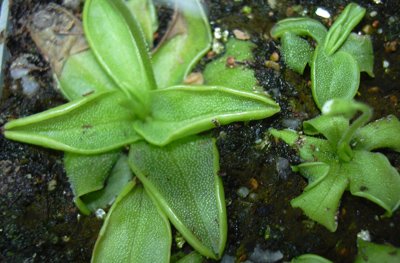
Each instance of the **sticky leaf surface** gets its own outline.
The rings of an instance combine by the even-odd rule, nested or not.
[[[188,242],[199,252],[207,257],[216,259],[221,257],[225,245],[227,228],[225,205],[222,183],[217,174],[219,167],[217,150],[212,139],[205,137],[196,137],[192,136],[174,142],[162,147],[158,147],[142,142],[133,144],[130,151],[129,160],[132,169],[142,182],[146,190],[152,194],[174,225]]]
[[[33,144],[62,151],[86,154],[93,154],[105,152],[115,149],[140,139],[133,129],[132,124],[134,120],[133,112],[129,107],[124,94],[118,91],[96,93],[92,95],[31,116],[8,122],[5,126],[5,136],[10,139]]]
[[[109,212],[96,242],[91,261],[95,263],[105,262],[106,263],[133,263],[152,262],[169,263],[171,244],[171,236],[169,222],[162,212],[155,206],[150,198],[141,186],[136,186],[132,189],[131,185],[119,196]]]
[[[164,145],[174,140],[210,129],[217,126],[227,124],[236,121],[242,121],[260,119],[271,116],[279,111],[279,106],[272,100],[265,96],[247,92],[242,92],[227,88],[214,86],[177,86],[155,91],[152,92],[153,99],[152,114],[151,118],[146,121],[137,121],[134,126],[136,131],[150,143],[158,145]]]

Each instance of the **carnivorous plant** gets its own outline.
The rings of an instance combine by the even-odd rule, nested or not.
[[[185,1],[191,8],[176,11],[172,25],[159,45],[151,51],[152,38],[157,23],[151,1],[87,0],[84,5],[83,26],[86,40],[77,37],[81,33],[79,21],[74,19],[67,29],[76,30],[69,35],[56,36],[55,41],[70,37],[72,45],[68,46],[66,60],[64,55],[52,66],[62,92],[70,102],[37,114],[8,122],[4,128],[4,135],[9,139],[59,150],[65,152],[64,165],[75,195],[75,201],[80,210],[86,214],[112,204],[101,231],[93,253],[92,262],[169,262],[171,242],[170,221],[196,251],[207,257],[217,259],[221,257],[225,245],[227,227],[225,205],[222,183],[217,174],[219,168],[218,155],[214,140],[206,135],[196,135],[217,126],[239,121],[245,121],[266,118],[278,112],[280,107],[264,94],[222,86],[206,85],[183,85],[183,81],[196,63],[210,47],[211,37],[209,26],[202,7],[198,0]],[[44,30],[39,26],[36,31],[41,34]],[[54,12],[63,12],[52,6]],[[134,9],[128,5],[137,5]]]
[[[384,208],[389,216],[400,206],[400,176],[396,168],[392,166],[386,156],[381,153],[374,151],[385,148],[400,152],[400,122],[395,116],[391,115],[367,124],[372,115],[372,109],[365,104],[341,99],[327,101],[322,109],[322,115],[303,123],[304,135],[291,130],[281,130],[271,129],[270,133],[298,150],[302,163],[294,168],[308,180],[308,184],[303,193],[291,201],[291,206],[301,208],[308,217],[324,226],[331,231],[335,231],[337,227],[337,212],[342,194],[348,189],[353,195],[365,198]],[[355,120],[350,122],[357,112],[362,112]]]
[[[294,18],[290,18],[279,21],[271,30],[271,35],[275,38],[281,38],[281,51],[287,66],[302,75],[307,64],[311,67],[311,79],[312,93],[316,104],[321,109],[325,102],[333,98],[352,99],[355,95],[359,86],[360,76],[360,72],[366,72],[373,77],[373,52],[371,38],[367,35],[362,35],[351,32],[356,25],[360,22],[366,12],[365,9],[351,2],[343,11],[328,30],[319,21],[306,17]],[[315,42],[315,48],[303,37],[310,38]]]

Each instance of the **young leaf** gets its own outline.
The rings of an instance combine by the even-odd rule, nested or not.
[[[87,0],[85,4],[83,15],[83,23],[86,37],[96,57],[105,70],[125,93],[132,99],[135,104],[136,113],[143,117],[148,113],[150,102],[150,96],[148,91],[157,87],[154,78],[148,53],[140,28],[130,12],[121,0]],[[104,37],[106,32],[108,37]]]
[[[336,231],[337,225],[335,218],[339,205],[339,202],[348,185],[348,179],[340,173],[340,165],[332,163],[328,173],[322,180],[315,182],[313,186],[305,190],[302,194],[291,201],[291,206],[301,208],[308,217],[324,226],[329,230],[333,232]]]
[[[333,262],[320,256],[313,254],[306,254],[299,256],[291,260],[291,263],[333,263]]]
[[[352,55],[357,62],[360,70],[360,72],[365,72],[372,77],[374,77],[373,68],[374,60],[372,42],[370,36],[366,35],[359,35],[355,33],[351,33],[347,39],[339,50],[340,51],[346,52]]]
[[[124,3],[128,8],[130,12],[134,15],[136,20],[139,24],[145,38],[146,42],[149,47],[153,47],[153,36],[156,31],[158,27],[158,22],[156,10],[152,0],[125,0]]]
[[[115,198],[119,195],[122,190],[133,178],[133,176],[127,161],[127,156],[121,154],[118,160],[115,164],[113,168],[110,172],[103,188],[100,190],[92,192],[80,197],[80,200],[85,204],[86,208],[93,212],[100,208],[106,208],[114,202]]]
[[[309,43],[304,39],[290,32],[287,32],[282,35],[281,39],[282,47],[282,52],[285,62],[289,68],[302,75],[307,64],[311,62],[312,55],[313,53],[313,49]]]
[[[318,107],[321,109],[325,102],[331,99],[337,98],[348,99],[352,99],[355,95],[358,89],[360,77],[360,70],[356,60],[348,53],[340,51],[330,56],[326,53],[324,51],[321,46],[318,46],[314,54],[311,64],[311,70],[312,92],[314,100]]]
[[[354,151],[354,156],[352,161],[343,165],[342,175],[347,175],[350,181],[350,190],[353,195],[365,198],[377,204],[386,210],[387,210],[389,217],[393,211],[397,209],[400,204],[400,176],[396,169],[392,166],[386,157],[380,153],[373,153],[365,151]]]
[[[191,252],[191,253],[185,256],[176,262],[177,263],[203,263],[204,261],[202,256],[196,252]]]
[[[103,262],[108,263],[132,263],[153,262],[168,263],[170,257],[171,239],[171,232],[168,220],[165,216],[152,201],[141,186],[137,186],[133,187],[134,183],[130,183],[130,185],[125,188],[116,201],[109,212],[101,230],[94,249],[91,262],[95,263],[99,263]]]
[[[132,169],[143,184],[146,190],[154,197],[173,224],[183,236],[198,252],[207,257],[217,259],[222,256],[227,236],[227,227],[224,194],[221,180],[217,174],[219,167],[218,153],[214,142],[211,138],[190,136],[162,147],[158,147],[144,142],[139,142],[132,145],[129,156],[129,162]]]
[[[257,88],[258,84],[257,80],[252,69],[250,69],[248,64],[253,61],[253,57],[252,50],[255,46],[255,44],[249,41],[238,40],[234,38],[230,38],[226,45],[226,50],[224,55],[217,59],[207,64],[203,74],[205,82],[208,85],[223,86],[245,91],[253,92]],[[227,65],[227,60],[230,58],[234,58],[235,64],[231,66]]]
[[[11,121],[6,124],[4,133],[6,138],[14,140],[33,144],[62,151],[84,154],[94,154],[101,153],[116,149],[141,139],[133,129],[132,124],[135,119],[133,115],[132,110],[126,107],[128,103],[124,95],[119,91],[111,91],[109,92],[100,92],[92,95],[25,118]]]
[[[188,75],[195,65],[205,54],[209,50],[212,40],[210,27],[202,5],[199,0],[185,0],[185,9],[179,10],[175,13],[172,23],[164,38],[155,51],[152,58],[154,71],[159,88],[163,88],[175,85],[181,84],[186,76]]]
[[[144,121],[136,121],[134,125],[136,131],[149,142],[156,145],[165,145],[174,140],[210,129],[216,126],[230,123],[236,121],[242,121],[260,119],[271,116],[279,111],[279,106],[272,100],[265,96],[247,92],[239,91],[223,87],[211,86],[176,86],[168,88],[152,91],[153,104],[152,105],[152,117]]]
[[[308,184],[306,188],[303,190],[308,190],[316,185],[328,175],[330,168],[331,167],[327,164],[322,162],[308,162],[304,163],[299,164],[301,165],[296,166],[296,168],[302,175],[304,177],[308,180]]]
[[[312,162],[328,162],[337,158],[334,149],[329,142],[323,139],[313,137],[309,136],[301,136],[294,131],[288,129],[284,130],[280,130],[270,129],[269,131],[271,135],[284,141],[289,145],[295,147],[299,152],[300,157],[305,161]]]
[[[388,116],[375,121],[368,124],[363,127],[359,128],[354,136],[354,140],[353,142],[355,149],[371,151],[376,149],[383,148],[388,148],[400,152],[400,138],[399,134],[400,128],[400,123],[396,116],[392,115]]]
[[[361,20],[364,17],[366,10],[358,5],[354,3],[349,3],[333,24],[329,30],[324,41],[324,50],[328,56],[333,55],[343,44],[347,39],[353,29]]]
[[[321,115],[317,117],[307,121],[303,121],[303,129],[306,135],[317,135],[322,134],[328,141],[332,147],[336,147],[342,135],[349,127],[349,120],[341,116],[333,116]]]
[[[56,76],[60,89],[65,97],[70,101],[75,100],[92,93],[118,89],[118,87],[115,83],[101,67],[94,56],[92,51],[88,50],[69,57],[64,66],[59,76]]]
[[[326,35],[327,31],[325,27],[318,21],[310,18],[304,17],[297,18],[290,18],[279,21],[272,29],[271,32],[272,37],[276,38],[280,38],[287,32],[289,32],[299,36],[307,36],[311,37],[316,40],[318,44],[322,42]]]
[[[358,251],[357,256],[354,262],[357,263],[369,263],[373,262],[390,263],[396,263],[400,262],[400,249],[389,245],[384,245],[376,244],[371,242],[365,241],[359,238],[357,242]]]

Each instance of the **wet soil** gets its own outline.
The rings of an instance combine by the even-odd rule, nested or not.
[[[330,20],[318,18],[315,14],[316,8],[322,6],[335,16],[350,1],[264,1],[259,0],[247,1],[208,0],[210,20],[213,26],[229,30],[238,29],[249,32],[252,41],[256,43],[254,68],[258,81],[281,105],[282,112],[272,118],[260,121],[233,124],[216,129],[213,133],[217,139],[221,163],[220,174],[223,178],[227,202],[229,228],[226,254],[235,258],[235,262],[242,262],[250,258],[256,247],[263,250],[280,251],[283,255],[282,261],[304,253],[316,253],[337,262],[352,262],[356,252],[356,235],[362,230],[369,230],[374,242],[400,246],[400,212],[396,212],[391,218],[380,217],[384,212],[381,208],[366,200],[345,194],[340,205],[338,230],[333,233],[307,219],[300,210],[291,208],[289,201],[300,194],[307,183],[299,174],[292,173],[288,164],[297,164],[299,160],[294,151],[281,142],[277,142],[267,136],[266,131],[271,127],[280,128],[291,126],[299,128],[302,121],[318,114],[310,93],[308,72],[301,76],[286,69],[283,60],[279,61],[280,71],[265,67],[265,62],[273,52],[279,52],[279,43],[271,40],[268,31],[277,20],[307,11],[308,15],[329,25]],[[101,224],[96,218],[80,216],[72,201],[73,196],[68,184],[62,164],[62,153],[9,141],[0,134],[0,262],[89,262],[91,252]],[[367,8],[367,14],[356,30],[362,30],[377,20],[380,26],[371,29],[375,55],[375,79],[362,74],[361,86],[356,99],[375,107],[375,119],[392,113],[400,118],[400,107],[398,101],[400,97],[400,48],[393,50],[390,45],[400,45],[400,14],[398,1],[385,1],[381,4],[365,0],[358,2]],[[46,2],[59,2],[63,1],[13,0],[11,22],[12,29],[7,42],[11,55],[11,62],[23,54],[31,54],[31,62],[40,69],[32,73],[40,87],[38,92],[31,97],[23,94],[20,82],[7,78],[0,105],[0,127],[8,120],[33,114],[64,103],[62,96],[55,90],[48,64],[39,54],[26,30],[27,16]],[[400,169],[400,154],[386,152],[394,167]],[[249,195],[242,195],[247,188]],[[390,64],[384,68],[384,61]],[[248,14],[246,7],[252,8]],[[376,16],[370,15],[375,10]],[[277,5],[271,8],[273,2]]]

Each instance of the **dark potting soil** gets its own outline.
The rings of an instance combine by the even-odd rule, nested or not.
[[[237,262],[253,260],[254,250],[273,253],[279,251],[283,256],[282,261],[304,253],[315,253],[337,262],[352,262],[356,253],[356,236],[362,230],[368,230],[374,242],[400,246],[400,212],[396,212],[391,218],[380,217],[385,212],[373,203],[347,194],[343,196],[338,216],[339,227],[335,233],[331,233],[321,226],[309,220],[300,210],[291,208],[290,200],[300,194],[307,182],[298,174],[292,172],[289,165],[298,163],[299,159],[291,148],[268,137],[266,133],[269,127],[281,128],[290,126],[301,128],[301,122],[319,114],[311,97],[308,72],[301,76],[285,68],[283,60],[279,60],[280,70],[265,67],[265,63],[274,51],[279,53],[279,43],[270,39],[269,30],[277,20],[304,12],[328,25],[331,20],[318,18],[315,14],[316,7],[323,7],[333,15],[337,14],[351,1],[269,1],[259,0],[247,1],[207,0],[211,26],[229,30],[238,29],[249,33],[253,42],[257,44],[253,66],[258,81],[282,107],[282,113],[265,120],[234,124],[215,129],[213,133],[217,139],[221,164],[220,174],[223,178],[227,202],[229,228],[226,258],[235,257]],[[62,166],[62,153],[7,140],[0,134],[0,262],[89,262],[92,249],[102,222],[93,217],[80,216],[72,201],[73,196]],[[400,107],[398,101],[400,97],[400,14],[398,1],[386,1],[382,4],[365,0],[357,2],[367,8],[367,14],[355,31],[367,30],[372,36],[375,55],[375,79],[362,74],[361,85],[356,99],[365,102],[375,108],[375,119],[392,113],[400,118]],[[26,28],[27,18],[42,5],[52,1],[61,4],[64,1],[13,0],[11,12],[11,30],[7,43],[11,56],[10,63],[24,54],[29,54],[29,60],[36,68],[31,74],[39,86],[38,92],[31,96],[24,95],[21,81],[7,77],[0,105],[0,127],[9,120],[30,115],[66,102],[55,89],[49,66],[40,54],[30,38]],[[387,151],[387,155],[394,166],[400,169],[400,155]],[[189,246],[185,245],[182,250],[189,251]]]

